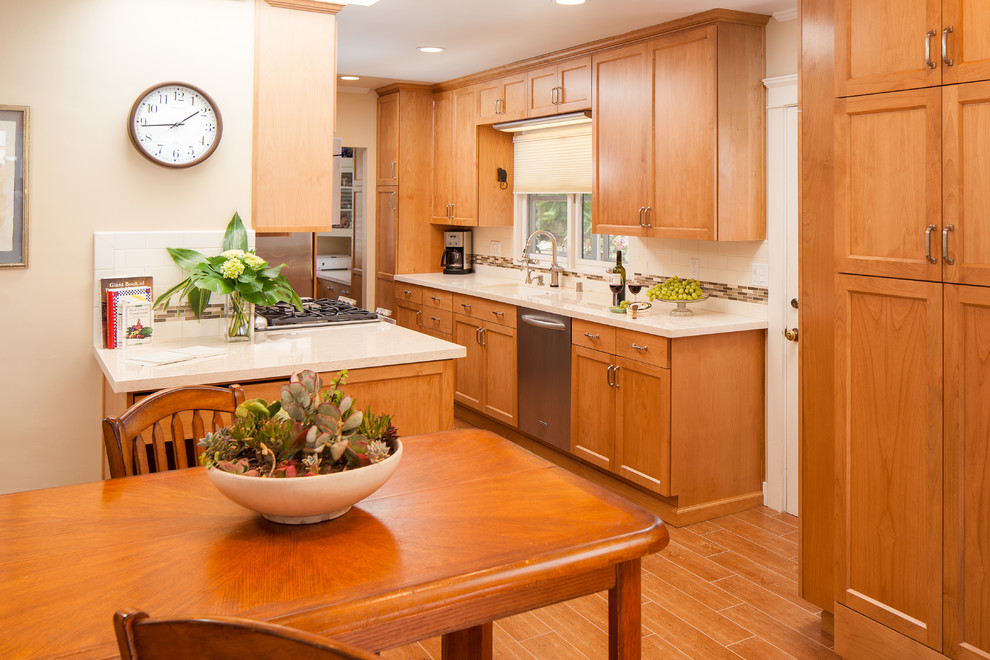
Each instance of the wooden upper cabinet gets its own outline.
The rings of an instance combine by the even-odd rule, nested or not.
[[[836,0],[835,5],[835,80],[837,97],[916,88],[941,84],[941,0]]]
[[[335,69],[336,24],[334,14],[271,6],[262,0],[258,0],[256,14],[254,143],[252,177],[252,228],[258,232],[330,231],[332,223],[331,195],[336,78]]]
[[[488,124],[521,119],[527,116],[526,74],[522,73],[478,84],[476,88],[477,114],[476,119],[478,124]]]
[[[597,54],[592,58],[593,120],[593,231],[600,234],[645,235],[644,212],[651,194],[652,168],[652,83],[648,48],[646,44],[637,44]]]
[[[377,185],[399,185],[399,92],[394,92],[379,97],[377,108]]]
[[[940,241],[942,193],[941,160],[941,94],[939,88],[933,88],[840,99],[835,102],[835,239],[836,269],[841,272],[935,281],[941,279],[941,245]]]
[[[721,23],[675,32],[649,42],[612,50],[593,56],[593,142],[594,146],[593,219],[595,233],[733,241],[764,240],[766,235],[764,90],[761,82],[764,68],[763,32],[760,26]]]
[[[942,87],[942,173],[943,199],[941,229],[944,239],[942,266],[943,281],[964,284],[990,286],[990,81]]]
[[[591,108],[591,89],[592,71],[591,56],[589,55],[530,70],[527,74],[527,117],[537,117],[583,110]]]
[[[942,30],[946,31],[951,27],[953,31],[946,33],[946,54],[943,60],[942,79],[945,84],[990,80],[990,4],[985,0],[942,0]]]
[[[653,186],[648,220],[652,230],[671,238],[710,240],[715,239],[717,186],[716,177],[717,158],[716,91],[716,27],[680,32],[654,41],[650,47],[654,84],[653,125]]]
[[[901,90],[990,79],[990,5],[984,0],[838,0],[835,5],[836,96],[848,96]]]
[[[942,427],[942,284],[883,278],[839,275],[836,281],[836,521],[836,601],[937,651],[942,643],[943,464]]]
[[[474,86],[440,92],[434,95],[433,134],[433,173],[432,222],[439,224],[469,226],[477,224],[477,152],[475,90]]]

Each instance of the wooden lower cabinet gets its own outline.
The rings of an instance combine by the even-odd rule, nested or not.
[[[990,292],[989,288],[856,276],[837,277],[836,393],[836,428],[841,431],[836,443],[836,651],[848,657],[937,657],[936,651],[958,659],[990,658],[990,412]]]
[[[758,505],[762,501],[764,414],[764,332],[756,331],[671,339],[576,320],[572,322],[572,377],[571,450],[574,456],[665,498],[672,508],[667,518],[674,524],[685,524]]]
[[[483,413],[500,422],[513,426],[518,423],[517,352],[516,344],[515,313],[514,307],[511,311],[512,326],[457,313],[452,314],[452,341],[466,348],[467,356],[456,361],[455,391],[454,396],[455,401]],[[487,309],[481,300],[461,297],[460,303],[477,310]],[[476,300],[477,304],[465,303],[464,300]]]

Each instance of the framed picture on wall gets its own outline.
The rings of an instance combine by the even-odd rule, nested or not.
[[[29,108],[25,106],[0,105],[0,268],[27,268],[28,219],[28,142]]]

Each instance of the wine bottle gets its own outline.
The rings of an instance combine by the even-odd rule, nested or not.
[[[608,281],[610,288],[613,293],[613,305],[617,306],[626,299],[625,290],[626,286],[626,276],[625,269],[622,264],[622,255],[621,251],[616,251],[616,265],[608,270]]]

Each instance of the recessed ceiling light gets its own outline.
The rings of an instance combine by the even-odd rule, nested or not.
[[[555,4],[564,5],[579,5],[584,4],[586,0],[552,0]]]
[[[439,53],[445,51],[445,48],[436,46],[422,46],[417,48],[418,50],[425,53]]]
[[[340,79],[346,81],[355,81],[360,80],[360,77],[352,75],[342,75],[341,74]]]

